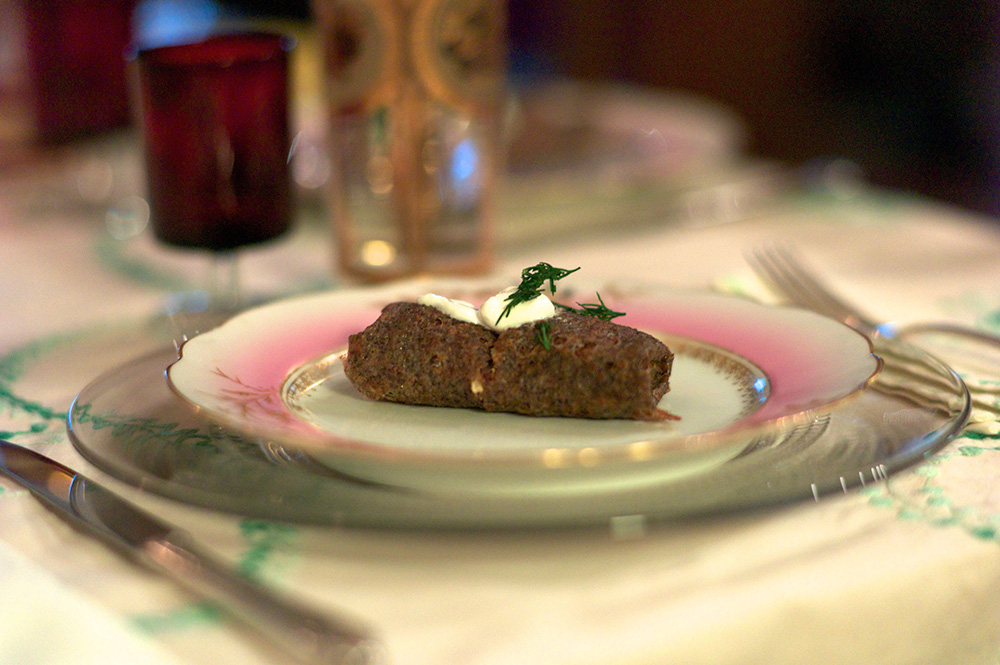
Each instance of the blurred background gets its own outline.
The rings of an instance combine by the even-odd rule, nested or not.
[[[856,163],[870,182],[917,192],[976,211],[1000,215],[1000,5],[976,0],[739,0],[723,3],[707,0],[508,0],[512,81],[519,83],[558,75],[587,80],[613,80],[693,93],[727,106],[746,122],[749,154],[804,166],[816,160],[844,158]],[[118,55],[131,36],[122,26],[133,25],[146,40],[165,40],[220,18],[260,17],[291,21],[310,21],[309,0],[244,0],[229,2],[143,0],[0,0],[0,167],[18,165],[14,137],[22,135],[27,113],[37,125],[37,139],[54,144],[128,122],[127,95]],[[32,109],[15,103],[26,84],[41,90]]]
[[[996,191],[1000,150],[1000,5],[976,0],[865,0],[738,0],[723,3],[706,0],[636,0],[626,3],[603,0],[511,0],[511,31],[516,62],[543,71],[554,70],[585,78],[616,78],[656,86],[693,91],[731,107],[748,123],[750,153],[800,163],[815,159],[844,157],[856,162],[873,182],[913,190],[981,211],[1000,213],[1000,199]]]

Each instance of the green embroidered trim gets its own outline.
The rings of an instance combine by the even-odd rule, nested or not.
[[[94,333],[94,328],[47,336],[9,350],[0,357],[0,409],[10,419],[6,430],[0,430],[0,437],[10,439],[21,436],[36,435],[56,428],[67,420],[68,412],[19,394],[15,384],[23,378],[31,363],[65,345],[74,343]],[[91,404],[78,404],[74,419],[95,429],[111,428],[114,435],[124,440],[154,440],[163,445],[185,446],[211,453],[218,450],[218,443],[211,436],[195,428],[182,427],[177,422],[160,422],[150,418],[137,418],[95,413]],[[248,519],[240,524],[240,532],[247,544],[236,564],[237,571],[249,577],[260,578],[272,566],[277,552],[288,547],[297,531],[291,526]],[[218,624],[222,619],[222,612],[210,602],[188,602],[162,613],[136,613],[129,621],[143,633],[164,633],[185,630],[193,627]],[[23,415],[28,415],[28,421],[22,425]]]
[[[35,401],[22,398],[16,395],[12,389],[8,386],[0,384],[0,402],[4,402],[8,407],[43,418],[45,420],[64,420],[68,417],[68,413],[64,411],[58,410]]]
[[[216,606],[206,602],[185,604],[172,611],[161,614],[137,614],[132,616],[129,622],[139,630],[147,634],[174,632],[187,629],[196,626],[217,624],[221,621],[222,613]]]
[[[249,547],[239,561],[239,569],[241,573],[251,578],[260,578],[264,569],[279,549],[287,547],[297,532],[295,528],[286,524],[247,519],[240,523],[240,530],[243,537],[247,540]]]
[[[988,451],[1000,452],[1000,446],[992,447],[986,447],[966,445],[958,448],[959,455],[968,456],[976,456]],[[975,439],[997,438],[995,437],[990,437],[984,434],[977,433],[968,435],[966,438]]]
[[[905,521],[921,522],[939,528],[958,528],[976,539],[1000,545],[1000,513],[989,514],[974,506],[958,505],[935,480],[940,476],[942,465],[947,462],[960,464],[959,460],[1000,453],[1000,445],[992,446],[965,444],[937,453],[912,471],[915,475],[924,479],[916,491],[895,491],[896,484],[892,476],[882,483],[864,488],[860,492],[868,498],[869,505],[883,509],[894,510],[898,518]],[[961,438],[971,441],[1000,440],[1000,435],[988,435],[980,433],[966,433]]]
[[[198,284],[180,274],[173,274],[169,270],[156,268],[144,260],[129,258],[122,250],[122,242],[108,235],[102,235],[93,246],[97,262],[113,273],[120,275],[138,284],[167,292],[188,291],[200,288]],[[294,289],[284,292],[284,295],[292,295],[329,289],[338,283],[333,277],[325,275],[317,275],[296,285]]]
[[[92,334],[92,329],[65,334],[52,335],[12,349],[0,357],[0,407],[10,415],[25,414],[38,420],[19,427],[0,431],[0,438],[10,438],[47,432],[54,423],[63,423],[69,417],[66,412],[18,394],[15,385],[23,376],[30,363],[60,347]],[[125,440],[155,440],[165,445],[191,446],[209,452],[218,448],[211,436],[193,428],[182,427],[177,423],[160,422],[153,419],[118,417],[113,414],[96,414],[90,404],[79,404],[75,413],[77,421],[97,429],[111,428],[114,435]],[[291,526],[247,519],[240,524],[240,531],[246,541],[246,547],[235,566],[239,572],[250,577],[262,577],[277,552],[289,544],[296,532]],[[209,602],[189,602],[163,613],[141,613],[132,615],[130,622],[140,631],[151,634],[180,631],[199,626],[214,625],[222,620],[222,612]]]
[[[67,413],[36,401],[19,396],[12,385],[23,375],[27,364],[58,347],[80,337],[81,333],[57,335],[40,339],[12,349],[0,358],[0,404],[12,411],[18,411],[50,421],[57,420],[65,420]]]
[[[182,278],[154,268],[141,261],[131,259],[121,252],[122,242],[106,234],[102,234],[94,246],[94,250],[98,263],[102,265],[114,273],[120,274],[138,283],[167,291],[185,290],[192,288],[191,284]]]
[[[980,326],[994,331],[995,332],[1000,332],[1000,308],[987,313],[979,321]]]
[[[75,422],[91,425],[95,430],[112,428],[112,434],[117,438],[127,441],[155,441],[159,444],[169,446],[191,445],[198,448],[220,451],[218,447],[211,436],[200,431],[196,428],[182,428],[176,422],[164,422],[151,418],[133,418],[111,415],[93,414],[91,403],[78,404],[75,410]]]
[[[268,522],[261,520],[247,519],[240,523],[240,533],[249,545],[237,562],[236,568],[239,573],[253,579],[261,579],[264,570],[271,562],[276,552],[280,549],[287,546],[297,532],[296,528],[290,525]],[[219,624],[223,618],[221,610],[209,602],[193,602],[184,604],[170,611],[160,614],[136,614],[131,617],[131,623],[144,633],[151,634],[174,632],[200,626],[209,626]]]
[[[20,435],[37,434],[45,431],[48,427],[48,423],[36,423],[25,430],[13,431],[0,430],[0,438],[7,439],[11,439]]]
[[[970,319],[974,321],[976,326],[987,331],[1000,334],[1000,307],[997,303],[1000,293],[986,295],[979,291],[968,291],[958,295],[940,300],[938,304],[942,312],[959,319]]]

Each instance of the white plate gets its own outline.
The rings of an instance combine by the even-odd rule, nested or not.
[[[679,478],[740,454],[760,427],[776,426],[787,419],[836,402],[862,390],[881,367],[867,339],[845,326],[803,310],[769,307],[729,296],[676,291],[662,287],[601,288],[601,295],[612,308],[628,313],[618,321],[662,337],[677,355],[670,390],[661,405],[681,418],[678,422],[657,423],[548,418],[371,402],[362,397],[344,378],[339,360],[349,335],[375,321],[383,305],[433,290],[481,303],[495,288],[440,281],[334,292],[283,301],[241,314],[217,329],[193,338],[182,347],[179,360],[168,369],[168,381],[177,394],[214,420],[245,435],[300,449],[339,471],[371,481],[432,491],[489,494],[568,492],[591,493],[625,485],[639,485]]]

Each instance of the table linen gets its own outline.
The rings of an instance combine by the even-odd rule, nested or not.
[[[0,189],[0,275],[3,323],[0,333],[0,433],[98,478],[137,503],[183,526],[241,572],[318,607],[363,618],[377,626],[394,663],[606,665],[612,663],[996,663],[1000,654],[1000,437],[996,408],[976,408],[964,435],[911,469],[840,495],[760,511],[657,524],[632,521],[585,529],[469,532],[323,528],[247,519],[184,505],[124,484],[86,463],[68,442],[63,423],[73,395],[100,372],[166,342],[138,330],[161,314],[173,291],[190,286],[197,259],[156,247],[144,232],[117,240],[108,206],[52,197],[51,184],[68,176],[56,166],[48,184],[38,175],[6,179]],[[662,196],[656,215],[635,191],[615,201],[604,221],[574,228],[572,215],[550,209],[540,216],[529,200],[507,197],[499,230],[501,251],[496,273],[515,279],[521,267],[544,260],[602,281],[656,281],[683,288],[721,288],[759,294],[741,255],[753,243],[777,240],[794,243],[847,296],[888,320],[955,319],[1000,333],[1000,223],[912,196],[879,190],[793,190],[744,199],[747,191],[714,185]],[[99,662],[142,662],[272,664],[282,659],[220,613],[68,528],[5,479],[0,484],[0,559],[10,562],[10,575],[0,579],[4,611],[24,637],[50,620],[64,640],[38,655],[38,663]],[[251,292],[281,295],[346,286],[333,275],[329,232],[322,209],[307,208],[291,237],[248,253],[244,266]],[[24,647],[11,634],[0,642],[0,661],[12,663]],[[567,211],[577,210],[590,193],[566,186]],[[774,173],[750,163],[730,172],[733,177]],[[967,376],[971,385],[997,387],[1000,376]],[[131,159],[127,139],[115,159]]]

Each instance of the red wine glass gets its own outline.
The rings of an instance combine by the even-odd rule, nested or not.
[[[156,239],[170,246],[206,250],[212,258],[213,278],[208,289],[210,308],[230,312],[241,307],[241,296],[236,256],[238,249],[277,238],[290,228],[292,214],[290,169],[289,90],[288,57],[293,41],[281,35],[261,33],[219,34],[200,41],[138,50],[133,58],[137,65],[138,113],[143,139],[151,226]]]

